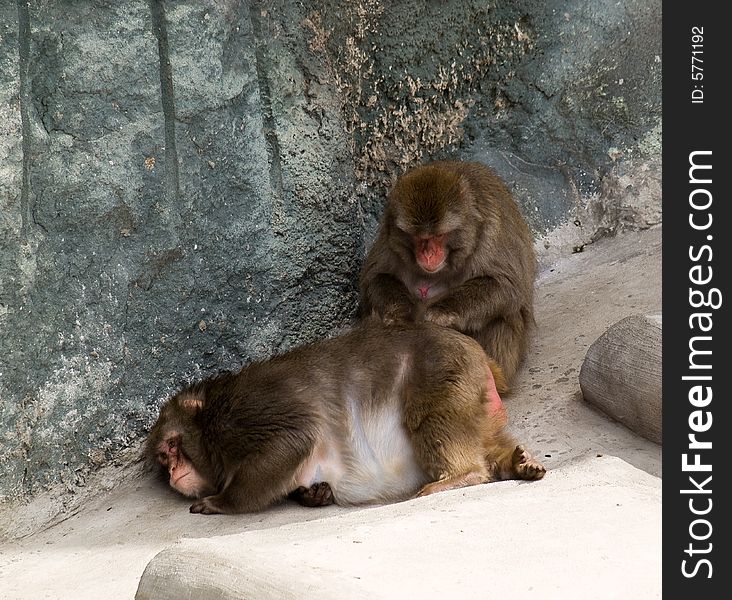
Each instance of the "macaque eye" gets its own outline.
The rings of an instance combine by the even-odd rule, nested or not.
[[[171,457],[177,457],[181,452],[181,441],[179,436],[175,436],[165,440],[164,445],[162,452],[167,455]]]

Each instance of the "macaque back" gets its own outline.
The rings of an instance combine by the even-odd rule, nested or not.
[[[315,488],[327,481],[333,501],[343,504],[399,501],[417,495],[506,478],[539,479],[545,470],[505,433],[506,417],[494,384],[502,375],[475,341],[454,331],[428,324],[386,327],[374,322],[364,324],[344,336],[305,346],[269,360],[189,386],[167,401],[147,441],[148,456],[168,471],[171,486],[196,500],[190,511],[206,513],[233,513],[259,510],[297,490]]]

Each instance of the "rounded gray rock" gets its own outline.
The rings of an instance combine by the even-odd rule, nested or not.
[[[643,437],[660,444],[662,432],[662,323],[660,315],[651,316],[633,315],[618,322],[609,328],[588,350],[579,375],[580,387],[585,400]]]

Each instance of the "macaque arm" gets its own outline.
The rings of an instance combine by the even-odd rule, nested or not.
[[[291,479],[295,469],[284,469],[280,467],[275,469],[258,469],[253,465],[246,465],[239,468],[231,477],[229,482],[220,493],[202,498],[191,505],[189,512],[207,514],[232,514],[258,511],[285,497],[287,493],[286,485]]]
[[[233,468],[219,494],[205,497],[192,504],[190,508],[192,513],[215,514],[232,514],[258,511],[277,501],[285,498],[291,490],[293,477],[297,469],[310,453],[314,442],[313,437],[305,435],[290,437],[282,435],[262,443],[268,446],[266,450],[246,457]]]
[[[230,483],[219,493],[201,498],[190,506],[190,513],[209,514],[230,514],[255,511],[266,506],[268,503],[256,489],[253,493],[244,493],[246,488],[240,473],[236,473],[231,479]]]
[[[482,324],[494,318],[518,310],[518,297],[513,286],[508,280],[491,277],[479,277],[467,281],[433,303],[425,311],[425,320],[444,326],[466,331],[476,324]]]
[[[364,286],[364,308],[366,312],[365,316],[376,313],[384,322],[401,321],[412,321],[415,303],[407,288],[400,280],[390,274],[380,273],[371,278]]]

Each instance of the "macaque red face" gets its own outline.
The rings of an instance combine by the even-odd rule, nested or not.
[[[185,454],[182,447],[182,436],[173,429],[165,433],[162,441],[157,445],[156,457],[161,466],[168,471],[170,486],[187,497],[197,497],[210,493],[211,487],[207,480],[200,475],[189,458]]]
[[[390,196],[390,205],[395,225],[410,241],[415,263],[421,271],[428,274],[438,273],[451,263],[450,256],[455,244],[464,245],[465,230],[472,227],[468,204],[461,193],[462,185],[459,175],[427,169],[425,172],[417,173],[418,177],[408,173],[398,182]]]
[[[181,435],[174,431],[170,431],[158,445],[157,450],[157,460],[168,472],[171,487],[189,498],[195,498],[199,496],[202,488],[206,486],[206,482],[198,473],[189,459],[183,453],[181,446]]]
[[[442,234],[431,236],[414,236],[414,244],[415,258],[419,266],[425,271],[432,273],[438,272],[445,264],[447,256],[447,251],[445,243],[448,234]]]
[[[195,417],[202,406],[201,400],[192,393],[184,393],[172,398],[162,409],[157,422],[153,428],[146,444],[146,453],[151,464],[156,463],[166,471],[170,486],[185,496],[198,498],[215,492],[215,486],[206,474],[210,472],[210,467],[202,464],[202,454],[198,437],[195,433],[200,427],[195,422]]]

